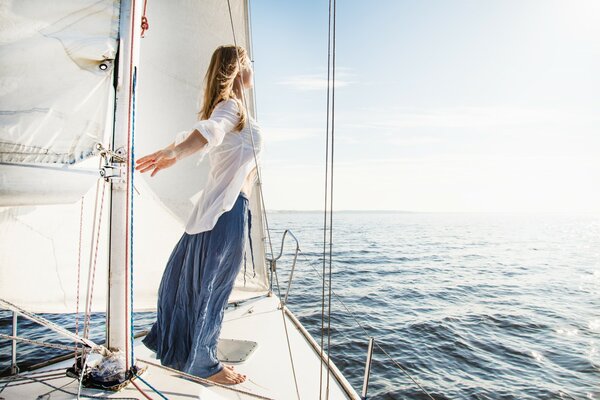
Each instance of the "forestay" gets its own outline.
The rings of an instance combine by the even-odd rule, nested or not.
[[[1,131],[0,210],[0,292],[4,298],[26,309],[41,312],[74,312],[77,298],[77,264],[81,264],[81,290],[80,311],[84,308],[88,269],[95,264],[93,311],[105,310],[107,289],[108,215],[110,208],[110,188],[107,183],[102,201],[104,180],[97,187],[97,175],[69,172],[75,170],[97,170],[101,160],[96,154],[96,142],[109,149],[112,132],[114,94],[112,61],[116,57],[119,3],[112,1],[65,1],[49,3],[41,1],[5,3],[0,6],[2,70],[0,126]],[[226,1],[187,1],[149,2],[146,9],[151,28],[142,40],[136,92],[135,157],[146,154],[170,143],[177,132],[191,127],[197,118],[204,74],[213,50],[219,45],[233,43],[232,28]],[[204,186],[208,165],[193,156],[151,178],[137,173],[135,179],[133,234],[134,242],[134,309],[141,310],[155,309],[157,291],[165,264],[174,245],[183,232],[183,224],[191,208],[194,197]],[[249,252],[245,283],[242,270],[230,301],[253,297],[269,291],[265,261],[263,221],[259,189],[255,188],[251,201],[253,216],[252,233],[256,273],[254,277]],[[231,1],[237,43],[249,48],[247,4],[244,0]],[[54,170],[31,168],[49,164],[59,168]],[[253,111],[252,96],[248,96],[249,108]],[[84,233],[80,241],[80,224]],[[81,204],[84,211],[80,221]]]

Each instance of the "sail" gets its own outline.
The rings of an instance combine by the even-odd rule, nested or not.
[[[249,24],[247,4],[245,0],[231,1],[231,24],[228,2],[220,0],[202,1],[148,2],[147,11],[151,27],[141,44],[138,89],[138,101],[136,111],[136,153],[147,154],[172,142],[178,132],[190,129],[196,121],[202,95],[204,74],[208,67],[212,53],[218,45],[231,44],[237,43],[250,51]],[[198,163],[198,157],[192,156],[171,169],[163,171],[151,178],[146,175],[141,176],[163,204],[183,225],[192,209],[194,200],[206,182],[208,174],[208,159]],[[268,291],[268,281],[265,264],[264,231],[259,188],[255,186],[250,203],[253,216],[252,233],[253,250],[256,266],[256,275],[251,266],[247,269],[246,279],[240,274],[229,301],[241,300]],[[251,91],[246,95],[250,114],[254,114],[253,97]],[[174,245],[183,231],[178,229],[168,240]],[[154,230],[153,235],[166,233]],[[251,253],[247,248],[248,259]]]
[[[116,56],[119,4],[113,1],[81,1],[77,0],[50,7],[43,1],[4,3],[0,6],[1,38],[2,51],[1,71],[14,71],[2,76],[0,125],[2,146],[0,164],[0,296],[29,310],[40,312],[74,312],[79,297],[79,309],[83,310],[85,290],[90,272],[94,270],[93,311],[106,310],[109,237],[110,187],[97,174],[101,160],[97,155],[96,143],[110,147],[114,103],[113,74],[119,67],[112,64]],[[148,2],[147,9],[150,29],[141,41],[135,100],[135,140],[134,157],[149,153],[172,142],[177,132],[191,127],[196,120],[202,88],[203,76],[213,51],[218,45],[234,43],[233,30],[238,44],[249,48],[247,3],[241,0],[231,1],[232,27],[227,2],[219,1]],[[184,230],[183,224],[192,207],[195,197],[205,184],[208,165],[192,157],[152,178],[136,173],[134,179],[132,234],[133,238],[134,297],[133,306],[136,310],[154,310],[161,276],[170,253]],[[264,245],[265,236],[259,188],[255,188],[250,203],[253,214],[252,237],[256,272],[250,267],[238,277],[230,301],[237,301],[268,292]],[[15,65],[5,54],[31,43],[46,50],[18,55]],[[35,84],[16,78],[21,64],[37,64],[23,75],[37,80]],[[27,91],[33,91],[31,99],[25,99]],[[254,108],[249,95],[251,115]]]
[[[64,168],[46,176],[32,171],[26,174],[5,164],[40,163],[62,165],[69,165],[86,159],[96,153],[96,143],[105,143],[108,117],[114,95],[112,87],[112,71],[117,48],[119,5],[117,0],[69,0],[48,8],[46,0],[20,2],[5,1],[0,4],[0,144],[0,166],[2,205],[49,201],[58,202],[73,201],[93,185],[94,179],[81,174],[71,179]],[[46,185],[59,185],[66,180],[70,180],[61,191],[42,188]]]

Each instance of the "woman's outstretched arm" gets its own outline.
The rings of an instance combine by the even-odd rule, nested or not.
[[[183,141],[177,144],[173,143],[165,148],[136,160],[136,170],[140,170],[141,174],[152,170],[151,175],[152,177],[159,171],[170,167],[176,163],[176,161],[186,157],[202,149],[207,143],[207,141],[201,133],[196,129],[183,140]]]
[[[184,158],[201,150],[206,152],[220,144],[227,133],[232,131],[239,121],[238,108],[237,102],[232,99],[221,102],[215,107],[209,119],[198,121],[195,125],[192,131],[184,131],[177,135],[175,142],[163,149],[139,159],[136,163],[136,169],[143,173],[151,170],[151,176],[153,176],[159,171],[170,167],[175,164],[177,160]]]

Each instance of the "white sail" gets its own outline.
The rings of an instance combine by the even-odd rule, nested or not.
[[[0,120],[3,164],[0,168],[0,250],[0,296],[29,310],[41,312],[74,312],[77,299],[77,264],[81,264],[80,288],[80,311],[83,307],[89,266],[95,264],[93,311],[102,311],[106,309],[108,250],[108,196],[104,201],[100,232],[93,231],[97,175],[67,172],[74,169],[97,170],[100,160],[94,156],[96,142],[108,147],[114,100],[112,60],[115,56],[119,6],[116,1],[61,1],[50,13],[41,1],[5,3],[0,5],[1,39],[12,52],[30,42],[49,40],[46,51],[29,53],[29,61],[18,59],[20,63],[37,65],[22,76],[39,78],[36,85],[9,79],[19,69],[2,53],[1,71],[14,71],[2,75]],[[227,1],[197,1],[148,2],[147,13],[151,28],[141,41],[136,95],[135,156],[146,154],[170,143],[177,132],[191,127],[196,119],[204,74],[213,51],[219,45],[234,42]],[[155,309],[158,286],[169,254],[183,232],[183,223],[189,214],[194,196],[203,188],[208,164],[198,163],[193,157],[151,179],[136,173],[133,216],[134,310]],[[246,280],[240,274],[230,301],[236,301],[266,293],[268,288],[264,246],[264,231],[259,189],[255,188],[251,201],[253,216],[252,234],[256,276],[253,272],[249,248]],[[249,49],[246,1],[231,1],[237,43]],[[27,105],[12,97],[28,90],[35,92]],[[43,163],[57,165],[58,169],[51,170],[28,167]],[[80,223],[84,232],[81,244],[79,237]],[[81,201],[84,205],[83,218],[80,222]],[[23,111],[45,109],[45,113]]]
[[[219,45],[234,44],[234,31],[236,43],[250,50],[247,2],[243,0],[231,1],[232,26],[227,2],[221,0],[201,1],[148,2],[147,12],[150,23],[150,29],[141,43],[136,120],[136,153],[146,154],[171,143],[178,132],[189,129],[197,119],[202,93],[204,75],[213,52]],[[153,178],[142,177],[166,208],[183,224],[191,211],[194,199],[207,180],[208,160],[198,163],[198,157],[192,156],[170,170],[162,171]],[[230,301],[242,300],[268,291],[268,279],[265,266],[264,231],[259,188],[254,187],[251,206],[253,216],[252,233],[254,259],[256,264],[256,277],[253,273],[250,249],[246,249],[248,266],[245,282],[242,275],[238,276]],[[169,240],[174,245],[182,232],[182,228],[174,232],[152,230],[151,235],[171,235]],[[246,97],[250,111],[254,114],[251,90]],[[138,248],[133,251],[144,251]]]

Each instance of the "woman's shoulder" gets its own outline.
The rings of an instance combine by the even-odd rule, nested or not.
[[[221,109],[231,111],[239,112],[240,108],[241,105],[240,105],[238,100],[234,98],[228,98],[230,99],[225,99],[220,101],[215,107],[215,109]]]

